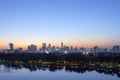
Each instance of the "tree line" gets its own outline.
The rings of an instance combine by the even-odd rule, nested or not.
[[[25,61],[23,62],[33,60],[37,61],[41,60],[42,61],[68,61],[73,62],[71,61],[76,62],[82,61],[83,62],[93,61],[94,63],[94,61],[105,62],[116,62],[120,63],[120,55],[116,56],[108,55],[110,56],[101,55],[95,56],[91,53],[87,55],[81,53],[77,53],[65,54],[61,54],[53,53],[55,54],[52,53],[48,54],[42,53],[44,54],[36,53],[18,53],[20,54],[12,53],[7,54],[1,53],[0,54],[0,60],[4,60],[15,61],[15,60],[20,61]]]

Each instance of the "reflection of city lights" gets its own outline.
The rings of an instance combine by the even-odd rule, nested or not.
[[[4,70],[4,66],[2,65],[0,65],[0,70]]]
[[[11,72],[10,68],[5,67],[7,66],[1,65],[0,66],[0,72]]]

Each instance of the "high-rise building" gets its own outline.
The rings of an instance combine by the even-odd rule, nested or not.
[[[46,49],[47,47],[46,48],[46,43],[43,43],[42,45],[42,49]]]
[[[47,48],[47,52],[50,53],[52,51],[51,44],[49,44]]]
[[[42,53],[47,53],[48,52],[47,49],[46,43],[42,43],[42,47],[40,51]],[[49,44],[49,46],[50,46],[50,45]]]
[[[31,53],[36,53],[37,52],[37,48],[36,45],[30,44],[32,45],[28,46],[28,52]]]
[[[19,48],[17,49],[19,53],[22,53],[23,52],[23,48]]]
[[[115,45],[117,46],[113,46],[113,52],[115,53],[119,53],[119,45]]]
[[[14,49],[13,45],[14,47],[13,43],[9,43],[8,46],[8,50],[13,51]]]
[[[100,52],[100,48],[97,46],[96,46],[92,49],[94,49],[94,53],[99,53]]]
[[[64,45],[62,41],[61,44],[61,49],[63,49]]]
[[[70,46],[70,53],[74,52],[73,51],[73,46]]]
[[[51,44],[50,45],[49,43],[48,48],[51,48]]]

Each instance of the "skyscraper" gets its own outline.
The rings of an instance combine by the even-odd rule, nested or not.
[[[48,52],[51,52],[51,44],[49,44],[47,48]]]
[[[29,46],[28,47],[28,52],[31,53],[36,53],[37,52],[37,48],[36,45],[32,44]]]
[[[42,49],[46,49],[47,47],[46,48],[46,43],[43,43],[42,45]]]
[[[42,46],[41,53],[46,53],[47,49],[46,43],[43,43]]]
[[[115,53],[119,53],[119,49],[120,49],[119,45],[115,45],[114,47],[113,45],[113,52]]]
[[[49,43],[48,48],[51,48],[51,44],[50,45]]]
[[[98,46],[96,46],[92,49],[94,49],[94,53],[99,53],[100,49]]]
[[[9,43],[8,46],[8,50],[13,51],[14,50],[13,43]]]
[[[62,50],[64,45],[62,41],[61,43],[61,48]]]

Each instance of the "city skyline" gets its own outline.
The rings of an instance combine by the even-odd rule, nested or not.
[[[109,50],[115,46],[120,46],[120,45],[113,45],[109,47],[111,48],[103,47],[98,46],[100,45],[95,45],[91,47],[88,48],[83,46],[78,46],[68,45],[63,42],[61,42],[60,41],[59,46],[54,45],[50,43],[48,43],[48,44],[44,42],[44,43],[39,44],[39,46],[35,45],[37,44],[32,44],[32,43],[26,46],[26,48],[20,46],[16,47],[17,46],[13,43],[9,43],[6,45],[7,47],[3,49],[0,50],[7,50],[5,49],[12,50],[13,50],[21,48],[24,50],[26,50],[30,48],[30,46],[34,46],[36,49],[37,50],[41,49],[42,48],[48,48],[50,47],[53,48],[51,47],[60,48],[62,49],[66,47],[72,48],[70,47],[75,48],[79,48],[77,49],[83,48],[88,49],[88,50],[93,48],[96,47],[103,49],[108,49]]]
[[[18,45],[11,42],[7,43],[5,46],[1,46],[0,50],[8,49],[10,47],[7,45],[12,44],[14,44],[14,49],[23,48],[25,50],[27,50],[29,45],[36,45],[38,49],[41,48],[42,48],[42,44],[44,44],[45,43],[47,47],[48,45],[49,47],[49,45],[61,48],[61,43],[62,43],[64,42],[60,42],[56,44],[52,43],[54,44],[50,43],[46,43],[44,42],[37,44],[31,43],[27,45],[21,46]],[[71,47],[72,46],[73,48],[77,47],[78,48],[83,48],[81,47],[88,49],[90,49],[96,46],[102,48],[104,48],[111,49],[113,46],[118,45],[120,44],[117,44],[109,46],[103,46],[97,45],[89,46],[86,44],[88,47],[80,45],[77,45],[77,42],[76,45],[72,45],[73,44],[75,43],[71,43],[71,46],[70,44],[68,44],[64,43],[63,46],[63,47],[66,46]],[[19,44],[21,44],[20,42]],[[82,43],[81,42],[81,44],[82,44]]]
[[[0,49],[5,49],[9,46],[7,46],[10,42],[15,44],[15,48],[21,47],[27,50],[27,46],[31,44],[35,44],[36,46],[41,47],[41,44],[45,42],[47,44],[51,43],[52,44],[56,46],[60,46],[60,43],[63,42],[67,45],[69,46],[80,47],[90,48],[94,46],[99,46],[105,48],[110,48],[115,45],[120,45],[120,30],[120,4],[119,6],[120,0],[0,0],[0,14],[1,12],[0,19]]]
[[[120,46],[118,45],[111,46],[113,47],[109,49],[107,48],[102,48],[98,46],[91,47],[90,49],[83,47],[77,47],[69,46],[65,44],[63,43],[65,42],[61,42],[60,47],[50,44],[52,43],[46,44],[47,43],[42,43],[41,47],[36,46],[35,44],[31,44],[27,46],[27,49],[23,49],[22,47],[16,48],[15,48],[13,43],[9,43],[8,46],[8,48],[1,50],[0,51],[2,53],[47,53],[45,54],[54,53],[66,54],[75,53],[80,53],[84,54],[95,53],[110,53],[108,52],[113,53],[119,53],[120,51]]]

